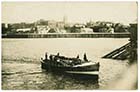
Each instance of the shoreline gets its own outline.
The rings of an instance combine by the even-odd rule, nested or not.
[[[2,38],[129,38],[130,37],[130,33],[54,33],[42,34],[28,33],[18,33],[16,34],[2,34]]]

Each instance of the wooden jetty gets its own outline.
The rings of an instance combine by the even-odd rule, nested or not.
[[[130,47],[130,43],[128,43],[126,44],[115,50],[114,50],[111,52],[103,56],[102,58],[108,58],[115,59],[124,60],[129,58],[130,54],[128,51],[128,50]]]

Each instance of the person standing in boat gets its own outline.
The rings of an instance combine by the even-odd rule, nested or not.
[[[44,61],[47,62],[48,62],[48,55],[46,51],[45,55],[45,59],[43,60],[43,58],[40,59]]]
[[[50,64],[53,65],[55,65],[55,60],[54,62],[55,56],[51,55],[49,56],[50,60]]]
[[[45,60],[47,60],[48,59],[48,55],[46,51],[45,56]]]
[[[54,61],[58,61],[57,60],[59,57],[59,53],[56,53],[58,54],[54,56]]]
[[[59,52],[58,51],[57,56],[59,56]]]
[[[51,54],[49,57],[52,62],[53,58]]]
[[[85,52],[84,55],[84,59],[83,57],[84,61],[88,61],[86,54]]]
[[[76,58],[79,59],[79,53]]]
[[[59,66],[56,64],[58,64],[59,58],[59,53],[58,51],[57,56],[56,54],[53,59],[53,63],[55,66]]]
[[[80,65],[82,62],[79,58],[79,53],[76,58],[77,58],[77,61]]]

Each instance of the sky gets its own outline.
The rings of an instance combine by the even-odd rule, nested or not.
[[[67,22],[80,22],[84,23],[90,21],[108,21],[124,23],[131,23],[137,20],[137,3],[135,2],[130,1],[124,2],[112,2],[114,1],[107,2],[84,2],[80,1],[74,2],[67,1],[59,2],[30,2],[32,1],[28,2],[27,1],[25,2],[2,2],[2,23],[10,23],[27,22],[29,23],[34,22],[40,19],[49,20],[53,20],[62,21],[64,16],[68,17],[67,18]]]

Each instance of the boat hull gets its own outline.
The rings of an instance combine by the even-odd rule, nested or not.
[[[80,67],[70,67],[58,66],[52,65],[43,61],[41,61],[41,68],[46,70],[49,71],[53,71],[58,72],[58,71],[62,72],[67,71],[83,71],[81,72],[88,71],[99,71],[99,65],[100,67],[99,63],[98,63],[91,65],[84,66]]]

